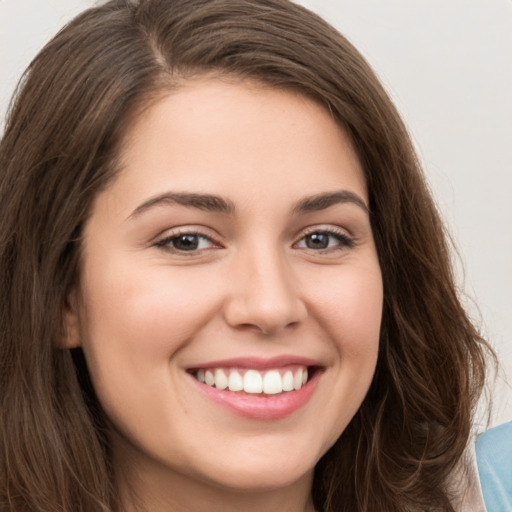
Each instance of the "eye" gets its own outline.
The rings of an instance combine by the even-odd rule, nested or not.
[[[319,230],[317,231],[311,232],[302,237],[297,244],[297,248],[303,248],[313,250],[325,250],[339,248],[354,247],[354,241],[349,236],[344,233],[326,230]]]
[[[208,236],[198,233],[188,232],[186,233],[174,234],[158,241],[155,245],[162,248],[176,252],[193,252],[212,248],[217,246]]]

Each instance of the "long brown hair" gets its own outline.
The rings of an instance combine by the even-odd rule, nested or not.
[[[284,0],[112,0],[75,18],[44,48],[28,68],[11,109],[0,151],[0,509],[11,512],[110,511],[118,509],[103,416],[91,385],[82,353],[58,348],[63,336],[63,314],[69,289],[78,282],[81,233],[95,195],[115,176],[117,151],[126,125],[149,101],[193,75],[212,72],[256,79],[272,86],[297,91],[321,103],[348,132],[362,162],[369,191],[372,226],[382,270],[385,297],[378,366],[367,398],[341,437],[317,464],[313,490],[315,506],[322,512],[391,512],[421,510],[452,511],[446,479],[460,458],[470,434],[472,413],[483,384],[486,346],[462,309],[454,283],[445,232],[424,180],[407,131],[382,86],[358,51],[328,24],[304,8]]]

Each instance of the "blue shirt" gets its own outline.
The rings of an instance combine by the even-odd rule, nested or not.
[[[486,431],[477,438],[476,448],[478,468],[481,485],[485,503],[488,512],[512,512],[512,421]]]

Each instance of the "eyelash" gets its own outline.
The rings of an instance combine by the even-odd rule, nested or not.
[[[320,253],[353,248],[355,245],[355,241],[345,231],[332,228],[320,228],[316,227],[305,232],[294,246],[299,244],[309,236],[314,235],[326,235],[337,240],[338,243],[334,246],[318,249],[308,248],[316,253]]]
[[[198,231],[184,229],[183,231],[173,233],[158,241],[153,245],[167,251],[182,255],[193,255],[199,252],[213,248],[221,248],[221,245],[210,237]],[[324,248],[319,248],[303,247],[317,253],[322,253],[352,248],[355,246],[355,242],[345,231],[328,228],[323,229],[319,228],[312,229],[303,233],[300,239],[293,246],[297,246],[308,237],[314,235],[324,235],[337,240],[337,244],[333,246],[328,246]],[[188,236],[196,238],[199,245],[203,241],[207,241],[211,243],[213,247],[204,248],[196,247],[190,250],[180,249],[172,246],[173,242]]]
[[[174,247],[172,245],[173,242],[185,237],[195,237],[198,239],[198,243],[205,240],[210,242],[214,246],[220,247],[211,237],[204,234],[200,232],[192,230],[182,230],[184,231],[174,233],[156,242],[155,246],[162,249],[179,254],[188,254],[190,255],[206,249],[204,248],[195,248],[192,250],[185,250]]]

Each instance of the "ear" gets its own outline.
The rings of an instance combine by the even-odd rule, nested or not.
[[[63,349],[77,348],[81,345],[80,326],[78,307],[78,303],[76,291],[72,291],[67,298],[63,310],[63,338],[60,345]]]

